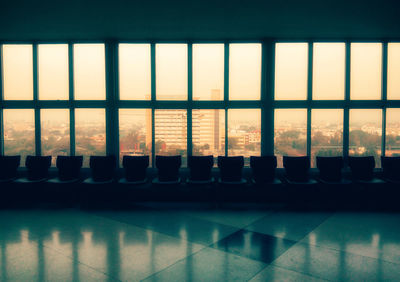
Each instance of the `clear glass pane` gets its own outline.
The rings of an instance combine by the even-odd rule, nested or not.
[[[35,134],[34,111],[33,109],[4,109],[3,113],[4,125],[4,155],[21,155],[21,161],[20,165],[25,167],[25,159],[27,155],[35,155]]]
[[[386,111],[386,144],[385,155],[388,156],[400,156],[400,109],[396,108],[390,109],[388,108]]]
[[[389,43],[388,46],[388,70],[387,93],[387,98],[390,99],[400,99],[400,43]]]
[[[313,48],[313,99],[318,100],[344,100],[345,80],[345,43],[314,43]]]
[[[245,164],[249,166],[249,156],[256,156],[261,154],[260,144],[261,144],[261,109],[228,109],[228,156],[245,156]]]
[[[225,155],[225,110],[213,109],[206,109],[202,110],[192,110],[192,129],[193,155],[212,155],[216,156],[221,155]]]
[[[382,136],[382,111],[379,109],[351,109],[350,111],[349,130],[350,128],[349,139],[349,155],[354,156],[375,156],[376,166],[380,167],[381,146]]]
[[[307,154],[306,148],[307,136],[307,113],[306,109],[275,109],[274,144],[274,148],[275,154],[278,160],[278,167],[282,167],[282,156],[303,156]]]
[[[223,100],[224,96],[224,44],[193,44],[193,100]]]
[[[307,90],[308,58],[308,43],[277,43],[275,47],[275,100],[305,100],[307,97]]]
[[[188,77],[187,68],[188,63],[187,50],[187,44],[156,44],[156,95],[158,100],[187,100],[187,75]]]
[[[169,109],[167,110],[155,110],[155,155],[182,155],[182,164],[186,166],[187,146],[187,114],[186,110]]]
[[[343,109],[313,109],[311,115],[312,119],[311,130],[311,163],[312,167],[316,167],[315,158],[317,156],[343,156]]]
[[[33,72],[32,49],[32,45],[2,45],[3,55],[3,94],[4,100],[33,100]]]
[[[74,44],[74,94],[76,100],[104,100],[106,96],[105,91],[105,49],[104,44]]]
[[[261,50],[262,52],[261,44],[229,44],[229,100],[259,100],[261,91]]]
[[[39,72],[38,70],[39,99],[44,100],[65,100],[69,99],[69,82],[68,59],[68,44],[40,44],[38,47],[38,64]]]
[[[120,161],[122,165],[123,155],[149,155],[151,160],[152,132],[152,118],[151,109],[119,109],[119,134],[120,142],[119,140],[120,152]]]
[[[119,82],[120,100],[151,100],[151,57],[150,44],[119,44]]]
[[[50,155],[54,158],[51,158],[54,166],[56,162],[56,157],[59,155],[70,155],[70,134],[69,109],[41,109],[41,137],[42,155]]]
[[[84,167],[89,167],[89,159],[91,155],[106,155],[105,114],[105,109],[75,109],[75,137],[76,155],[84,155]]]
[[[368,100],[381,99],[381,88],[382,66],[382,43],[351,43],[351,62],[350,95],[351,99],[356,100]]]

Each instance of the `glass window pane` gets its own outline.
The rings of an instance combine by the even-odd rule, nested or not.
[[[260,146],[261,142],[261,109],[228,109],[228,156],[245,156],[245,164],[249,166],[249,156],[256,156],[261,154]]]
[[[150,44],[119,44],[118,53],[119,51],[119,82],[120,100],[151,100],[151,65]]]
[[[274,142],[274,148],[275,154],[278,160],[278,167],[282,167],[282,156],[303,156],[307,154],[306,148],[307,132],[307,109],[276,109],[275,111]]]
[[[89,167],[89,157],[92,155],[106,155],[105,117],[105,109],[75,109],[75,137],[76,155],[84,155],[84,167]]]
[[[39,99],[44,100],[65,100],[69,99],[69,82],[68,59],[68,44],[42,44],[38,46],[38,65],[39,73],[38,71]]]
[[[32,49],[32,45],[2,45],[3,55],[3,94],[4,100],[33,100],[33,72]]]
[[[224,96],[224,44],[193,44],[193,100],[223,100]]]
[[[388,46],[388,70],[387,93],[387,98],[390,99],[400,99],[400,43],[389,43]]]
[[[400,156],[400,109],[389,109],[389,107],[386,111],[386,148],[385,155],[388,156]]]
[[[351,43],[351,66],[350,91],[351,99],[356,100],[368,100],[381,99],[382,54],[382,43]]]
[[[188,63],[187,50],[187,44],[156,44],[156,95],[158,100],[187,100],[187,75],[188,77],[187,68]]]
[[[69,109],[41,109],[41,137],[42,155],[50,155],[54,158],[52,158],[53,165],[55,165],[57,155],[70,155],[70,144]]]
[[[206,109],[202,110],[192,110],[192,133],[193,151],[193,155],[212,155],[216,156],[221,155],[225,155],[225,111],[217,109]]]
[[[345,80],[345,43],[314,43],[313,48],[313,99],[318,100],[344,100]]]
[[[379,109],[351,109],[349,119],[349,131],[350,129],[349,138],[349,155],[354,156],[375,156],[376,166],[380,167],[381,144],[382,128],[382,111]]]
[[[167,110],[155,110],[155,155],[182,155],[182,165],[186,165],[187,139],[187,114],[186,110],[169,109]]]
[[[151,109],[119,109],[119,134],[120,142],[119,140],[120,152],[120,161],[122,165],[123,155],[147,155],[151,156],[152,136],[152,118]]]
[[[311,138],[311,163],[312,167],[316,167],[315,158],[317,156],[343,156],[343,109],[313,109],[311,115],[312,119]]]
[[[229,44],[229,100],[259,100],[261,91],[261,44]]]
[[[277,43],[275,53],[275,100],[305,100],[307,97],[307,90],[308,58],[308,43]]]
[[[74,96],[76,100],[104,100],[106,96],[105,93],[105,51],[104,44],[74,44]]]
[[[4,155],[21,155],[21,161],[20,165],[25,167],[25,159],[27,155],[35,155],[35,134],[34,111],[33,109],[4,109],[3,113],[4,125]]]

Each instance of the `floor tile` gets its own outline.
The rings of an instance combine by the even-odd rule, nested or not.
[[[263,270],[250,280],[250,282],[263,282],[276,281],[295,282],[302,281],[317,282],[328,281],[326,280],[320,279],[297,272],[279,267],[271,265],[269,265]]]
[[[296,242],[259,233],[245,230],[241,230],[213,244],[212,247],[220,250],[267,263],[270,263],[296,243]]]

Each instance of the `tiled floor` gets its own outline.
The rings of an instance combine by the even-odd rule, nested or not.
[[[400,213],[290,211],[281,207],[269,208],[245,205],[233,205],[216,208],[205,204],[153,204],[149,203],[136,206],[129,210],[104,210],[54,209],[0,210],[0,281],[216,281],[400,281]]]

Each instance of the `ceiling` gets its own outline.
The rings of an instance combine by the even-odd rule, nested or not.
[[[0,40],[5,41],[44,40],[95,40],[99,39],[136,40],[255,40],[265,38],[290,39],[391,39],[400,38],[400,1],[388,0],[375,1],[367,0],[348,1],[342,0],[282,0],[278,1],[258,0],[197,0],[193,1],[173,0],[116,0],[112,1],[100,0],[73,0],[69,1],[51,0],[40,1],[24,0],[1,0],[0,17]]]

